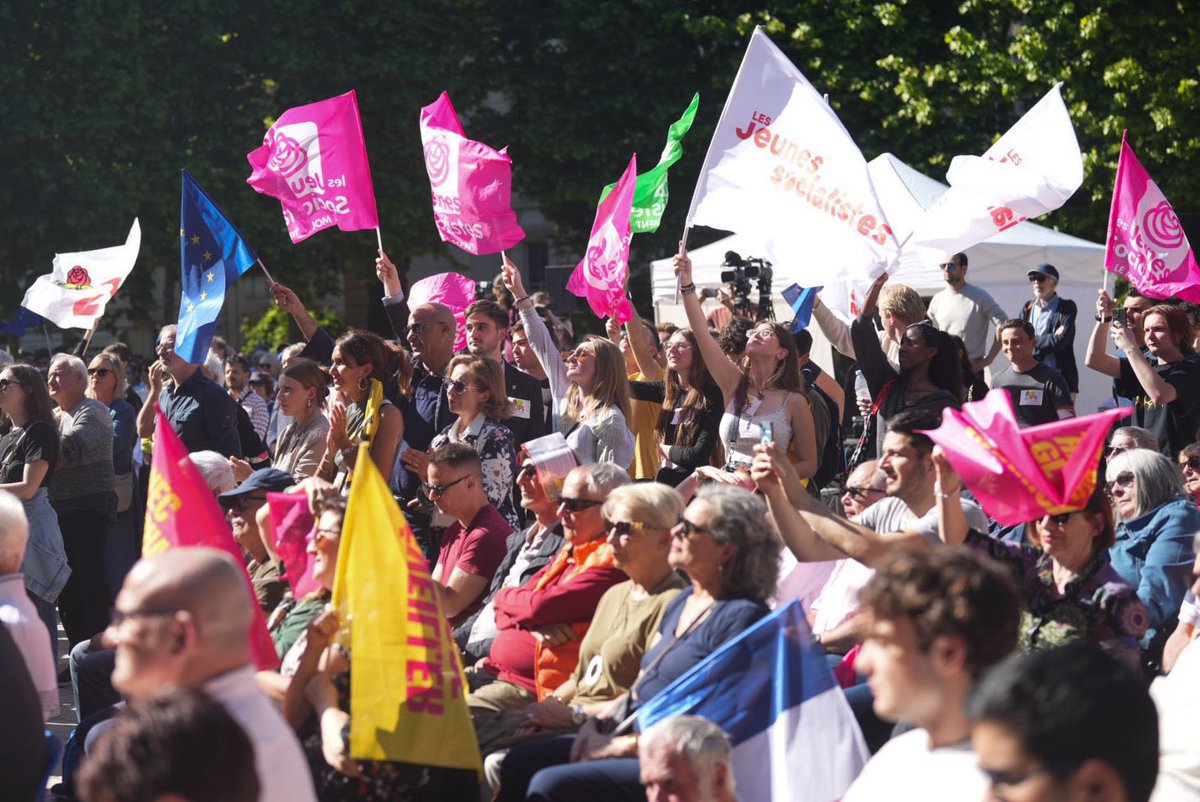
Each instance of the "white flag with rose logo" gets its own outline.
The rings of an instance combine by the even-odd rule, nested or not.
[[[89,329],[104,313],[107,303],[122,285],[135,264],[140,248],[141,234],[139,221],[135,218],[126,242],[122,245],[92,251],[56,254],[51,274],[39,276],[26,293],[21,305],[63,328]]]
[[[567,289],[577,296],[586,298],[593,311],[600,318],[612,317],[619,323],[626,323],[634,317],[634,311],[624,289],[628,274],[628,261],[631,238],[630,218],[637,175],[636,154],[634,154],[616,187],[599,205],[585,256],[579,263],[568,280]]]

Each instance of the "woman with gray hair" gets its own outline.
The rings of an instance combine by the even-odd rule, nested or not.
[[[1185,492],[1179,473],[1170,459],[1159,453],[1143,449],[1133,449],[1116,455],[1108,463],[1106,475],[1107,485],[1118,520],[1115,543],[1110,550],[1111,565],[1123,579],[1137,589],[1138,596],[1148,611],[1150,628],[1141,644],[1151,657],[1159,655],[1191,581],[1193,535],[1200,529],[1200,511]]]
[[[668,605],[658,630],[642,660],[641,672],[629,695],[604,717],[587,719],[572,742],[559,739],[515,748],[501,766],[500,800],[546,799],[561,800],[576,798],[579,787],[601,782],[611,800],[645,799],[639,778],[637,735],[612,735],[614,727],[688,671],[769,612],[765,600],[775,592],[780,546],[763,500],[745,490],[730,485],[714,484],[700,488],[672,531],[670,565],[688,575],[691,584]]]

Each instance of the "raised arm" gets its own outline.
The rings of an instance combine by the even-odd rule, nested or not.
[[[1175,387],[1161,377],[1148,362],[1144,354],[1131,339],[1126,328],[1118,325],[1113,327],[1114,343],[1126,353],[1129,365],[1148,398],[1156,405],[1165,405],[1177,400],[1178,394]]]
[[[155,418],[155,408],[162,392],[165,370],[160,360],[151,364],[147,373],[149,384],[147,396],[138,414],[137,421],[137,435],[142,438],[148,438],[154,436]]]
[[[727,357],[709,331],[692,277],[692,264],[682,240],[679,245],[679,250],[674,260],[675,272],[680,285],[680,290],[689,325],[697,341],[701,356],[714,380],[721,389],[726,402],[732,397],[743,376],[741,369]]]
[[[542,318],[533,307],[519,270],[513,262],[505,256],[502,271],[502,279],[507,289],[513,294],[516,307],[522,318],[530,347],[534,352],[547,375],[555,405],[555,415],[557,420],[557,408],[561,399],[565,399],[570,385],[558,346]]]
[[[397,339],[404,342],[407,332],[405,328],[407,317],[407,308],[397,269],[383,250],[379,249],[377,258],[375,263],[377,275],[381,282],[384,294],[382,300],[383,306],[394,334]]]
[[[821,539],[792,505],[781,479],[781,466],[787,460],[778,460],[773,452],[759,452],[752,464],[751,475],[767,502],[769,512],[784,543],[799,562],[818,562],[841,559],[847,556]]]
[[[932,452],[932,458],[935,470],[935,493],[939,525],[938,529],[940,538],[946,545],[955,546],[965,543],[969,526],[961,504],[961,479],[946,457],[940,446],[935,446]]]
[[[822,333],[831,344],[834,349],[851,359],[856,359],[855,355],[849,325],[834,314],[822,301],[819,296],[814,300],[813,317]]]
[[[319,327],[319,325],[309,312],[296,293],[289,288],[277,282],[269,282],[268,287],[278,306],[290,315],[298,326],[306,341],[310,340]]]
[[[628,347],[632,350],[639,372],[650,381],[657,381],[664,378],[666,371],[653,357],[650,350],[648,339],[643,321],[636,315],[625,324],[625,330],[628,341]]]
[[[1086,353],[1085,362],[1086,366],[1112,378],[1121,378],[1120,360],[1115,356],[1107,353],[1107,344],[1110,324],[1115,304],[1105,290],[1101,288],[1096,304],[1097,315],[1101,318],[1094,325]]]

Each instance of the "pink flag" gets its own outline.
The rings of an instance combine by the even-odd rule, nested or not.
[[[305,493],[289,493],[269,492],[267,498],[276,549],[285,566],[286,576],[295,598],[299,599],[320,588],[319,583],[314,579],[311,556],[306,549],[315,535],[314,518],[308,507],[308,499]]]
[[[377,228],[379,224],[374,191],[355,93],[353,89],[343,95],[285,111],[265,135],[263,146],[246,155],[254,171],[246,181],[258,192],[277,198],[281,203],[289,235],[293,243],[301,242],[321,229],[336,226],[345,231]]]
[[[637,174],[635,153],[614,189],[599,205],[584,259],[577,266],[568,280],[567,289],[577,296],[586,297],[591,308],[599,318],[612,317],[619,323],[628,322],[634,316],[633,307],[623,291],[623,286],[628,275],[628,261],[631,239],[630,220],[633,196]]]
[[[945,408],[940,428],[926,432],[940,447],[989,516],[1003,525],[1013,525],[1084,507],[1095,489],[1097,465],[1109,429],[1115,421],[1132,413],[1129,407],[1019,429],[1009,394],[996,388],[980,401],[964,404],[962,411]]]
[[[426,166],[431,185],[434,217],[441,239],[475,255],[496,253],[513,246],[525,237],[511,206],[511,160],[504,149],[497,151],[484,143],[467,139],[447,93],[443,92],[434,103],[421,109],[420,126]]]
[[[1123,136],[1109,219],[1105,265],[1108,271],[1125,278],[1144,296],[1159,299],[1175,298],[1200,303],[1200,270],[1176,213],[1127,143]]]
[[[251,654],[260,669],[275,669],[279,660],[237,545],[218,503],[189,457],[189,453],[162,412],[156,408],[156,423],[145,519],[142,552],[147,557],[175,548],[194,546],[212,547],[229,553],[241,568],[254,617],[248,635]]]
[[[465,309],[476,300],[475,281],[454,271],[426,277],[416,282],[411,286],[408,297],[409,308],[414,309],[418,306],[428,303],[439,303],[449,308],[454,315],[456,322],[455,352],[466,348],[465,317]]]

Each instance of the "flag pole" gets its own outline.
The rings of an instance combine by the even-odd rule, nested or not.
[[[377,242],[379,250],[381,251],[383,250],[380,227],[377,226],[375,229],[377,236]]]
[[[44,336],[46,340],[48,354],[52,354],[52,350],[51,341],[48,332],[47,326],[43,322],[42,327]]]
[[[82,346],[78,354],[81,358],[85,358],[88,349],[94,335],[98,328],[101,317],[98,316],[84,338],[81,342]]]
[[[255,261],[261,268],[266,276],[269,284],[273,284],[277,283],[273,278],[260,258]]]
[[[685,228],[681,240],[681,249],[686,248],[687,240],[691,227],[685,224]],[[681,301],[681,295],[679,281],[677,276],[674,302],[677,306]]]

